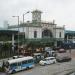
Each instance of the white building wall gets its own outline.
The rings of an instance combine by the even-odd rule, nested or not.
[[[34,38],[34,31],[37,31],[37,38],[42,38],[42,29],[39,27],[23,27],[25,28],[21,27],[19,29],[20,32],[23,32],[24,29],[25,34],[25,38],[31,38],[29,39]],[[17,30],[18,32],[18,28],[13,28],[10,30]]]
[[[23,32],[23,27],[20,27],[19,30],[21,32]],[[11,30],[17,30],[18,32],[18,28],[11,28]],[[25,27],[24,30],[25,32]]]
[[[59,29],[61,28],[57,29],[56,30],[56,38],[65,38],[64,37],[64,29]],[[60,36],[60,31],[61,33],[61,37]]]
[[[41,25],[42,27],[42,31],[46,29],[50,30],[52,33],[53,37],[55,37],[55,32],[53,28],[54,28],[54,25],[47,24],[43,24]]]
[[[11,30],[15,30],[18,31],[18,28],[11,28]]]
[[[38,32],[37,34],[37,38],[42,38],[42,29],[40,28],[38,28],[37,32]]]
[[[27,28],[28,27],[20,27],[19,30],[21,32],[25,32],[26,34]]]
[[[62,34],[62,38],[65,38],[65,33],[63,29]]]
[[[41,28],[37,27],[39,28],[35,27],[29,27],[29,37],[27,38],[31,38],[29,39],[34,38],[34,31],[37,31],[37,38],[41,38],[42,36],[42,32]]]
[[[42,32],[44,29],[48,29],[51,30],[52,34],[53,32],[53,37],[57,36],[55,37],[59,39],[60,37],[59,36],[61,31],[61,38],[64,38],[64,29],[63,28],[61,29],[62,28],[57,28],[56,31],[52,28],[54,27],[48,26],[47,25],[45,26],[41,27],[43,28],[39,27],[24,27],[25,37],[26,38],[30,38],[28,39],[34,38],[34,31],[37,31],[37,38],[42,38]],[[20,27],[19,30],[21,32],[23,32],[23,27]],[[18,28],[13,28],[10,30],[18,30]],[[55,34],[55,32],[56,32],[56,33]]]

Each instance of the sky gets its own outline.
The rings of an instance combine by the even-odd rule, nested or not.
[[[58,26],[62,26],[64,25],[67,30],[75,30],[75,0],[0,0],[0,27],[4,27],[4,22],[7,21],[8,21],[9,25],[12,25],[17,24],[17,17],[11,17],[14,16],[19,16],[20,18],[20,22],[24,21],[22,20],[23,16],[23,13],[26,13],[28,11],[32,11],[37,9],[43,12],[42,15],[42,20],[45,21],[51,22],[51,21],[55,20],[55,22]],[[25,15],[25,20],[24,20],[25,22],[29,20],[30,21],[32,20],[32,16],[31,15],[33,14],[29,13]]]

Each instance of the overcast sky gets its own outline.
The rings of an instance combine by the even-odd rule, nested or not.
[[[20,16],[20,20],[22,23],[22,17],[23,13],[27,12],[28,11],[32,11],[36,9],[41,10],[43,12],[42,15],[42,20],[51,22],[54,18],[56,24],[60,26],[61,26],[65,25],[66,29],[75,30],[75,0],[0,0],[0,27],[3,27],[3,22],[7,20],[10,25],[15,24],[17,24],[17,20],[16,16],[15,18],[11,17],[14,16],[19,15]],[[31,13],[29,13],[25,15],[25,21],[30,20],[31,20]]]

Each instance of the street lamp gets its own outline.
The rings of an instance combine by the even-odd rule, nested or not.
[[[23,13],[23,25],[24,23],[24,16],[28,13],[30,12],[28,11],[29,12]]]
[[[17,17],[18,25],[18,55],[19,53],[19,16],[11,16],[13,17]]]
[[[29,14],[29,11],[25,13],[23,13],[23,24],[24,26],[24,17],[28,12]],[[25,35],[24,31],[24,27],[23,27],[23,31],[24,35],[23,40],[23,45],[24,43]]]

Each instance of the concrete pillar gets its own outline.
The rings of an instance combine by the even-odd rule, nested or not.
[[[72,43],[74,40],[74,35],[72,35]]]
[[[55,41],[54,44],[55,47],[57,47],[57,41]]]
[[[68,34],[67,36],[67,43],[68,41]]]
[[[12,49],[14,52],[14,34],[12,34]]]

